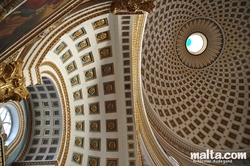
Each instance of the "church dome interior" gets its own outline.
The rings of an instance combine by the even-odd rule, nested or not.
[[[67,0],[32,0],[23,1],[7,0],[0,3],[4,10],[0,10],[0,87],[0,141],[1,163],[7,166],[37,165],[76,166],[80,165],[95,166],[168,166],[222,165],[222,163],[211,163],[206,160],[196,164],[190,157],[191,153],[200,153],[212,150],[221,154],[232,153],[244,153],[246,158],[227,161],[232,165],[250,165],[250,20],[250,0],[224,0],[220,1],[202,0],[130,0],[126,1],[112,0],[85,0],[81,1]]]

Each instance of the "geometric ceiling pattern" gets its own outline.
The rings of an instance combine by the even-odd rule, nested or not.
[[[210,65],[211,65],[218,59],[220,55],[223,50],[224,40],[223,32],[220,28],[218,24],[214,21],[210,19],[204,18],[194,18],[183,25],[183,26],[180,30],[176,38],[176,53],[179,59],[182,63],[184,65],[192,69],[203,69]],[[186,41],[189,35],[195,33],[199,33],[203,35],[204,35],[204,39],[209,42],[204,43],[205,47],[204,48],[204,52],[196,53],[190,53],[186,47]],[[191,42],[192,44],[192,39]]]
[[[157,0],[155,13],[147,15],[147,20],[142,43],[141,64],[132,63],[132,51],[137,54],[140,50],[134,49],[139,39],[132,39],[132,35],[140,38],[138,24],[144,24],[131,15],[110,15],[110,1],[97,4],[90,2],[78,6],[76,10],[67,16],[62,18],[60,25],[48,27],[45,34],[36,39],[33,44],[20,51],[21,57],[25,62],[23,66],[27,84],[34,84],[28,87],[31,95],[27,102],[30,113],[29,133],[24,150],[14,165],[39,164],[104,166],[123,165],[140,165],[141,155],[145,164],[150,157],[151,162],[157,165],[172,159],[172,164],[181,161],[184,153],[187,160],[190,150],[202,151],[206,149],[212,149],[218,151],[250,151],[250,61],[249,57],[250,35],[250,2],[246,0],[234,1],[222,1],[208,2],[204,0],[198,1],[191,0],[187,1]],[[196,31],[207,36],[208,48],[201,54],[194,57],[185,48],[186,38]],[[143,100],[140,99],[140,89],[140,81],[134,80],[138,76],[135,71],[137,66],[141,67],[142,92]],[[166,153],[159,148],[155,138],[159,141]],[[201,27],[205,19],[209,26]],[[195,27],[194,21],[200,23],[199,27]],[[155,132],[155,137],[151,135],[151,131]],[[212,45],[210,39],[215,39]],[[135,117],[138,123],[135,127]],[[145,107],[147,116],[143,112]]]
[[[136,132],[133,106],[132,71],[132,27],[134,19],[134,15],[114,15],[110,14],[110,1],[106,2],[90,3],[78,3],[79,7],[74,11],[65,15],[65,11],[61,11],[63,16],[56,24],[48,27],[41,33],[37,33],[39,37],[23,50],[16,56],[24,61],[23,69],[26,80],[31,96],[27,101],[28,109],[32,113],[30,117],[29,132],[25,148],[14,165],[24,165],[28,164],[39,165],[103,165],[138,165],[140,162],[140,152]],[[74,0],[76,4],[70,9],[75,9],[77,4]],[[51,95],[52,91],[56,95]]]
[[[29,86],[28,89],[30,93],[30,96],[27,102],[31,110],[30,112],[32,117],[32,120],[29,125],[29,130],[31,135],[28,139],[27,143],[22,153],[19,158],[19,162],[26,161],[38,161],[38,162],[43,160],[48,161],[53,161],[57,160],[57,156],[60,150],[61,141],[63,130],[62,113],[61,102],[59,98],[57,90],[54,84],[49,78],[43,77],[43,84],[34,86]]]
[[[80,24],[61,37],[54,45],[47,54],[44,59],[44,63],[50,61],[59,67],[66,84],[70,102],[71,122],[71,133],[69,149],[66,165],[116,165],[126,163],[134,166],[137,162],[137,155],[134,123],[132,106],[131,81],[131,73],[130,69],[131,59],[130,33],[131,33],[130,25],[132,22],[132,17],[128,16],[113,16],[110,14],[105,14],[86,21]],[[113,31],[117,24],[121,25],[117,32]],[[128,155],[122,159],[120,155]],[[118,49],[122,52],[117,51]]]
[[[205,148],[210,148],[218,150],[229,150],[250,149],[250,116],[249,112],[250,104],[250,61],[249,57],[250,35],[249,29],[250,13],[250,2],[246,0],[236,1],[228,1],[224,2],[220,1],[211,2],[203,1],[172,1],[165,0],[156,2],[156,10],[153,14],[149,14],[144,35],[142,55],[142,64],[141,71],[145,97],[145,101],[149,101],[149,114],[153,114],[160,120],[165,127],[167,132],[175,135],[179,140]],[[220,56],[215,63],[201,70],[194,70],[183,65],[180,61],[176,53],[175,44],[180,28],[194,18],[207,18],[216,21],[225,35],[225,44]],[[183,43],[185,48],[186,40]],[[156,125],[152,124],[153,129]],[[184,34],[188,36],[191,34]]]

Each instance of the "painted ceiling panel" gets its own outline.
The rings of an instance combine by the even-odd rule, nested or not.
[[[2,20],[1,19],[0,26],[0,52],[2,52],[8,47],[23,36],[23,35],[37,26],[43,21],[47,18],[54,13],[69,1],[70,0],[54,0],[56,1],[48,0],[27,0],[26,2]]]

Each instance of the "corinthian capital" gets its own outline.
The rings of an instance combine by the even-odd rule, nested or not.
[[[0,102],[5,102],[11,100],[15,101],[19,101],[23,99],[26,99],[29,95],[29,93],[26,88],[25,83],[25,77],[23,76],[22,65],[23,63],[20,61],[11,62],[9,61],[5,61],[0,64]]]
[[[139,10],[144,11],[151,13],[154,11],[155,7],[153,0],[113,0],[113,1],[111,5],[111,9],[110,10],[112,14],[116,14],[121,11],[124,10],[124,11],[133,13]]]

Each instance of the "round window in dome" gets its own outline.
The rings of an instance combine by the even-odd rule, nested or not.
[[[3,133],[7,134],[7,138],[8,138],[11,132],[12,128],[12,119],[11,114],[8,108],[6,107],[1,107],[0,110],[0,123],[2,126],[2,133]]]
[[[207,46],[207,40],[205,36],[201,33],[194,33],[192,34],[187,38],[186,43],[186,47],[189,53],[193,54],[194,55],[198,55],[204,52]]]

